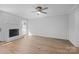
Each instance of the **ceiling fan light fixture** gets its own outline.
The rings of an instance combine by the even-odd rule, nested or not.
[[[42,13],[38,11],[37,13],[38,15]]]

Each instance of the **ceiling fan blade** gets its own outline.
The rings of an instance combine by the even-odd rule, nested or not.
[[[46,12],[40,12],[46,14],[48,13]]]
[[[49,9],[48,8],[48,7],[46,7],[41,10]]]

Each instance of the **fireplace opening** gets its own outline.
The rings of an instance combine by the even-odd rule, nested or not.
[[[19,34],[19,29],[9,29],[9,37],[12,37],[20,35]]]

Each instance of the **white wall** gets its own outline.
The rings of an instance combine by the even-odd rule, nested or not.
[[[56,16],[51,16],[42,18],[30,19],[29,20],[29,34],[36,35],[44,36],[49,37],[63,39],[67,39],[68,29],[68,16],[66,15],[60,15]]]
[[[73,44],[77,47],[79,47],[79,8],[77,8],[74,12],[70,14],[69,21],[69,39],[72,43]]]
[[[69,16],[69,41],[70,41],[75,45],[76,45],[76,41],[75,38],[76,40],[75,35],[75,13],[71,13]]]
[[[24,34],[22,30],[23,30],[23,25],[22,21],[28,20],[21,17],[15,15],[2,11],[0,11],[0,26],[1,30],[0,35],[0,41],[9,41],[17,39],[19,37]],[[11,37],[10,39],[9,34],[9,29],[17,29],[15,28],[19,29],[19,36]],[[27,32],[26,31],[26,33],[27,33]]]

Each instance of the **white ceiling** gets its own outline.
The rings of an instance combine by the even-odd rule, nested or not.
[[[14,14],[28,18],[35,18],[49,16],[53,16],[58,15],[65,14],[69,13],[74,6],[74,4],[42,4],[42,6],[44,6],[48,7],[48,9],[44,11],[48,12],[46,13],[48,14],[42,14],[38,15],[34,12],[31,11],[35,11],[35,6],[36,8],[37,4],[0,4],[0,10],[6,11]]]

